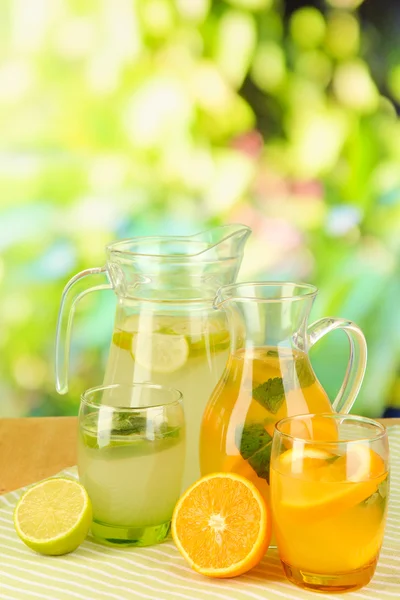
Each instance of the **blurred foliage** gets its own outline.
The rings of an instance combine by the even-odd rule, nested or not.
[[[0,0],[0,130],[0,244],[1,312],[0,415],[75,413],[80,391],[101,381],[115,309],[111,292],[86,297],[76,315],[69,397],[56,397],[53,375],[54,334],[61,291],[68,278],[79,270],[104,263],[104,244],[116,238],[155,233],[191,233],[221,222],[244,222],[253,228],[240,278],[308,280],[316,283],[321,291],[313,316],[339,315],[355,320],[365,331],[369,346],[369,367],[355,411],[378,416],[386,404],[400,401],[400,274],[400,123],[395,107],[400,101],[400,51],[387,35],[359,16],[361,0],[329,0],[319,9],[309,6],[297,9],[287,18],[282,0]],[[339,386],[346,357],[346,340],[333,336],[312,355],[318,373],[331,396]]]

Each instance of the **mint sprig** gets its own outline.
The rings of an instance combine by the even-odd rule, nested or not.
[[[283,373],[283,377],[277,377],[271,378],[253,388],[252,393],[253,398],[270,413],[277,414],[285,399],[286,394],[290,391],[300,387],[305,388],[310,386],[317,380],[307,358],[302,358],[291,361]]]
[[[289,366],[290,371],[288,375],[289,380],[292,387],[297,387],[299,384],[301,388],[305,388],[310,386],[316,381],[316,377],[307,357],[303,356],[302,358],[294,361],[294,367],[292,362]]]
[[[276,377],[267,380],[267,381],[253,388],[252,395],[254,399],[272,414],[276,414],[279,410],[283,403],[285,398],[285,391],[282,378]]]
[[[269,378],[264,382],[255,386],[252,390],[252,397],[256,401],[272,415],[276,415],[285,401],[286,395],[292,390],[311,386],[316,380],[315,376],[307,357],[306,356],[291,360],[288,365],[283,367],[282,372],[283,377]],[[263,423],[254,423],[237,428],[236,443],[242,457],[247,460],[258,476],[269,482],[269,473],[272,441],[272,437],[265,429]],[[278,350],[271,350],[267,352],[267,356],[279,356]]]
[[[243,459],[247,461],[254,470],[258,477],[265,479],[269,484],[269,476],[272,441],[272,437],[264,428],[262,424],[256,423],[240,426],[236,430],[236,444]]]
[[[385,508],[388,491],[388,478],[386,477],[380,484],[375,492],[364,500],[361,504],[365,506],[369,506],[373,504],[379,503],[383,508]]]

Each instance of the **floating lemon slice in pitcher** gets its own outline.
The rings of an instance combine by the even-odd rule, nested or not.
[[[189,354],[189,346],[185,337],[181,335],[173,335],[158,333],[139,333],[133,336],[131,352],[134,359],[138,364],[147,369],[156,373],[171,373],[176,371],[183,367],[187,361]]]

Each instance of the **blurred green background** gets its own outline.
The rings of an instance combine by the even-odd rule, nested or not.
[[[224,222],[242,222],[253,228],[239,279],[292,279],[315,282],[320,289],[313,316],[333,315],[353,319],[364,329],[369,347],[369,363],[365,381],[354,411],[378,417],[388,405],[400,405],[400,119],[400,47],[397,42],[400,13],[398,1],[329,0],[312,3],[263,0],[0,0],[0,316],[0,416],[75,414],[80,391],[101,381],[110,338],[114,309],[111,291],[86,297],[76,314],[69,395],[61,398],[55,393],[53,372],[55,327],[61,292],[68,279],[81,269],[104,264],[104,245],[113,239],[150,234],[187,234]],[[347,356],[346,336],[339,334],[320,344],[312,356],[318,374],[332,397],[339,386]]]

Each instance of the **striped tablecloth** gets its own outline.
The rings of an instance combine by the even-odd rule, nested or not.
[[[292,585],[285,579],[276,550],[270,550],[262,562],[249,573],[236,579],[224,580],[211,580],[198,575],[189,568],[179,554],[171,541],[154,547],[116,549],[100,545],[89,537],[78,550],[71,554],[60,557],[44,557],[29,550],[17,537],[14,530],[12,518],[13,509],[23,489],[0,496],[0,600],[7,600],[127,600],[140,599],[165,600],[269,600],[323,598],[340,597],[336,594],[320,594],[304,591]],[[346,600],[385,600],[400,599],[400,426],[389,428],[391,455],[391,496],[385,540],[376,574],[372,582],[361,590],[346,594]],[[65,475],[76,476],[76,471],[68,470]]]

